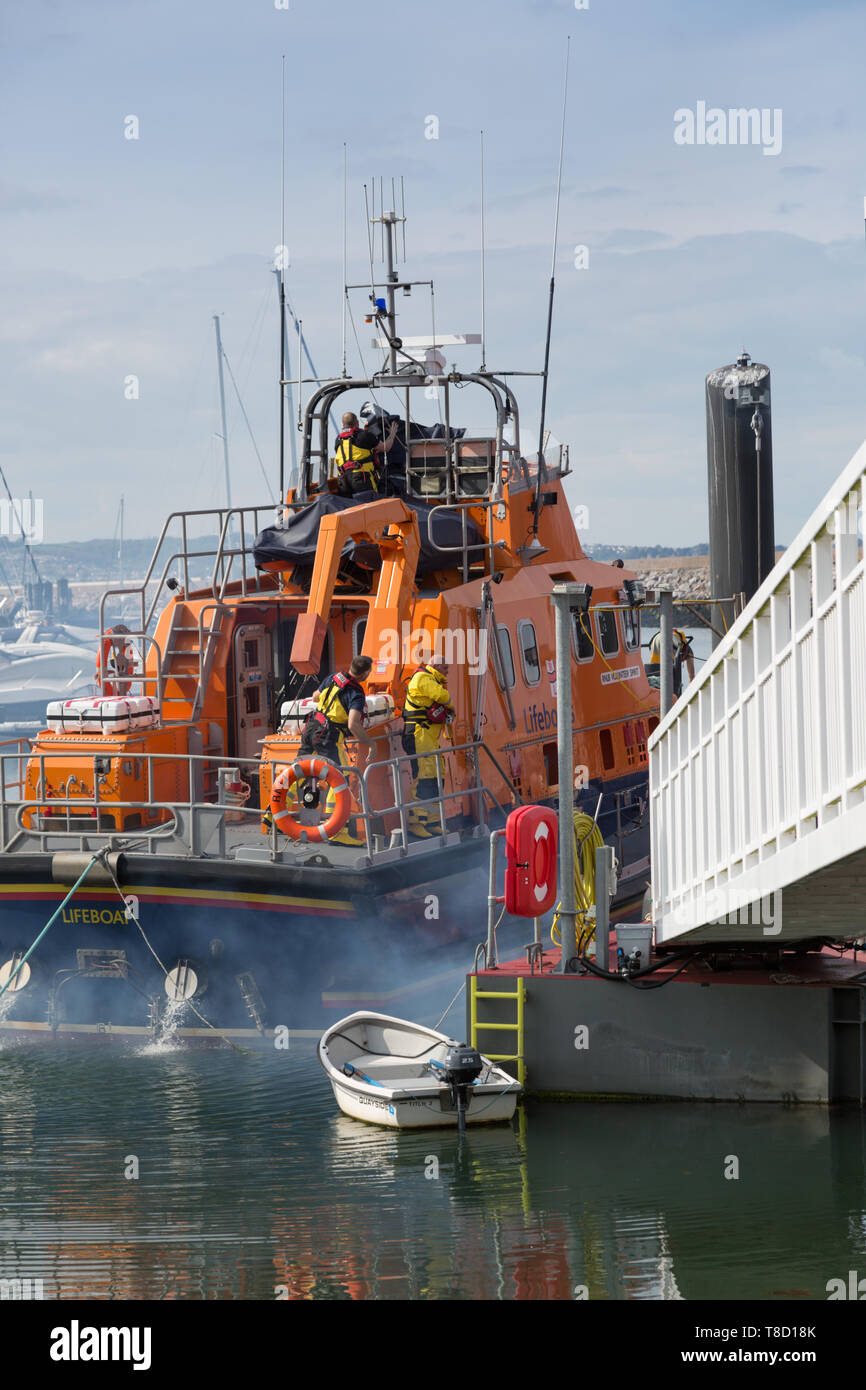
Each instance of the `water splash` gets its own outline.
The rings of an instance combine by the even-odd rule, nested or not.
[[[16,1000],[16,992],[9,990],[0,997],[0,1023],[5,1022]]]
[[[161,1016],[157,1032],[154,1038],[137,1050],[138,1055],[159,1055],[180,1050],[183,1044],[176,1036],[187,1012],[188,1001],[183,999],[168,999]]]
[[[18,997],[18,993],[10,988],[0,998],[0,1025],[5,1023]],[[0,1051],[4,1050],[18,1040],[12,1037],[5,1038],[0,1033]]]

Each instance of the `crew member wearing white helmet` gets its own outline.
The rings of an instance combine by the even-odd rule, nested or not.
[[[377,491],[389,492],[387,472],[387,458],[396,437],[400,422],[398,417],[391,417],[385,409],[374,402],[366,401],[361,407],[359,412],[362,429],[366,435],[377,439],[377,445],[374,451],[377,471]],[[391,421],[387,434],[385,425]],[[383,475],[385,484],[383,488]]]

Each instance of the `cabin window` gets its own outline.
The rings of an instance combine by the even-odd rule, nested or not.
[[[636,651],[640,646],[641,629],[640,614],[640,609],[627,608],[621,611],[621,617],[624,639],[624,646],[627,651]]]
[[[543,744],[542,748],[547,785],[550,790],[558,787],[558,751],[556,742],[551,741]]]
[[[511,640],[508,628],[503,625],[497,625],[496,629],[499,660],[498,667],[495,667],[498,680],[503,689],[512,689],[515,685],[516,681]]]
[[[353,657],[357,656],[361,653],[367,624],[367,616],[356,619],[353,625],[352,636],[352,645]]]
[[[534,686],[540,683],[541,671],[535,628],[530,620],[521,620],[517,626],[517,632],[520,655],[524,679],[527,686]]]
[[[615,764],[615,760],[612,735],[610,729],[602,729],[599,733],[599,737],[603,767],[608,771],[614,768]]]
[[[619,650],[619,642],[615,610],[609,609],[597,609],[596,614],[596,622],[600,648],[603,654],[608,657],[616,655]]]
[[[579,662],[585,662],[591,660],[594,654],[590,625],[589,614],[574,612],[572,616],[573,629],[572,634],[572,644],[574,657]]]

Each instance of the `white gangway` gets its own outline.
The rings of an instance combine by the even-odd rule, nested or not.
[[[649,742],[653,911],[657,941],[774,942],[866,936],[866,582],[861,546],[866,458],[864,443],[701,670],[659,725]]]

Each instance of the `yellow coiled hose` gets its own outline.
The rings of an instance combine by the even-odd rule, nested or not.
[[[575,844],[574,877],[575,902],[577,914],[576,921],[576,936],[583,939],[583,950],[593,940],[595,931],[594,923],[590,924],[586,920],[589,908],[595,904],[595,851],[605,843],[598,826],[591,816],[583,812],[575,811],[573,817]],[[555,945],[561,945],[561,937],[558,925],[561,902],[557,905],[551,927],[551,938]]]

